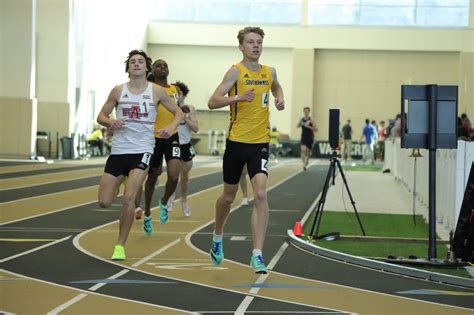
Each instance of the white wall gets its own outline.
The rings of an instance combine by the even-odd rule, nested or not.
[[[400,84],[452,84],[460,86],[459,110],[474,117],[474,96],[466,86],[474,86],[474,29],[445,29],[349,27],[262,26],[265,32],[264,51],[261,62],[276,66],[286,95],[287,111],[273,115],[280,130],[291,135],[295,140],[301,132],[292,125],[302,114],[302,106],[313,106],[313,112],[320,121],[320,130],[316,138],[323,140],[327,138],[328,109],[337,106],[346,106],[342,119],[364,116],[378,120],[391,118],[399,110]],[[179,75],[186,75],[190,84],[203,89],[198,95],[191,94],[190,99],[203,109],[213,90],[232,61],[239,61],[236,34],[244,25],[151,22],[148,28],[148,46],[155,58],[163,53],[182,69],[205,69],[205,79],[194,71],[179,70]],[[307,60],[300,61],[298,56],[312,50],[314,54],[314,63]],[[374,92],[377,99],[370,100]],[[306,77],[308,82],[302,82]]]
[[[314,81],[314,97],[313,114],[321,129],[317,134],[317,138],[324,140],[328,138],[329,108],[339,108],[341,112],[340,120],[343,125],[347,119],[352,119],[353,139],[359,140],[366,118],[378,121],[392,119],[401,111],[400,91],[402,84],[415,84],[424,85],[429,84],[452,85],[458,84],[459,74],[459,53],[453,52],[444,52],[349,50],[317,50],[315,54]]]
[[[35,66],[34,62],[35,50],[35,8],[36,0],[1,0],[0,5],[0,105],[0,155],[14,157],[28,157],[34,152],[37,126],[37,104],[34,93],[35,87]],[[11,132],[18,129],[21,125],[20,132]]]
[[[66,103],[68,99],[68,77],[69,31],[69,1],[59,0],[41,0],[37,2],[37,21],[36,25],[37,55],[36,59],[37,63],[36,72],[36,96],[42,101]]]
[[[413,28],[379,27],[323,27],[293,26],[289,27],[279,26],[262,26],[266,35],[264,43],[265,47],[294,48],[340,49],[388,50],[401,51],[474,51],[474,29]],[[176,23],[159,22],[151,22],[148,28],[148,43],[197,45],[212,46],[235,46],[237,31],[246,25]]]
[[[34,11],[33,0],[0,0],[0,67],[0,97],[19,98],[24,98],[29,99],[32,95],[32,89],[31,80],[33,68],[32,61],[34,51],[33,42],[34,25],[33,24]]]

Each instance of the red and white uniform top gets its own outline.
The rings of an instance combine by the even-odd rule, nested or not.
[[[111,155],[126,154],[153,153],[155,144],[154,133],[154,125],[157,114],[156,105],[153,99],[153,92],[152,83],[149,82],[147,87],[143,93],[139,94],[134,94],[129,91],[127,83],[122,84],[122,92],[118,103],[115,108],[116,114],[116,119],[124,122],[123,128],[115,130],[112,140],[112,144]]]

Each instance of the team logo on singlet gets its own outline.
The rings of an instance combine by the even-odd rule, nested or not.
[[[245,85],[256,85],[260,86],[263,85],[267,85],[268,87],[269,83],[269,80],[253,80],[247,79],[249,80],[245,80]]]
[[[149,115],[149,111],[148,109],[149,105],[145,101],[140,104],[134,103],[136,104],[132,104],[129,108],[122,108],[122,112],[123,116],[127,116],[131,119],[136,119],[147,118]]]

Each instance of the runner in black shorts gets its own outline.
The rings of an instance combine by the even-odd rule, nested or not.
[[[177,132],[170,137],[171,138],[165,139],[159,138],[155,138],[155,146],[153,156],[151,160],[149,173],[153,173],[152,168],[159,168],[159,176],[162,172],[163,156],[167,164],[171,159],[175,159],[179,160],[181,157],[181,149],[179,143],[179,138]]]
[[[121,176],[128,176],[129,172],[134,169],[139,169],[144,171],[148,169],[149,164],[153,154],[147,153],[143,154],[124,154],[112,155],[107,159],[105,167],[104,172],[112,175],[116,177]]]
[[[129,53],[124,70],[129,74],[129,81],[113,88],[110,93],[97,118],[97,122],[101,125],[111,129],[114,133],[112,140],[111,153],[107,160],[104,172],[100,180],[98,201],[100,208],[108,208],[118,195],[120,185],[127,176],[127,180],[122,200],[119,229],[119,234],[111,260],[126,260],[126,256],[124,247],[133,223],[134,209],[134,203],[146,177],[154,146],[154,134],[166,139],[170,137],[182,118],[184,113],[169,98],[165,90],[146,81],[146,74],[150,71],[151,62],[146,53],[140,50],[134,50]],[[169,110],[173,119],[163,129],[155,130],[154,125],[157,114],[156,108],[159,104]],[[115,118],[111,118],[111,113],[115,110]]]
[[[181,157],[181,161],[186,162],[192,161],[193,159],[196,155],[194,148],[191,143],[187,143],[187,144],[180,145]]]
[[[269,143],[253,144],[249,144],[232,141],[227,138],[226,147],[223,159],[223,166],[224,182],[231,185],[239,184],[243,168],[247,163],[247,170],[250,180],[258,173],[262,173],[268,176],[268,171],[267,166],[269,154]]]
[[[167,180],[164,193],[160,205],[160,222],[163,224],[167,223],[168,219],[168,210],[166,207],[166,203],[163,203],[165,199],[168,200],[172,194],[174,194],[178,182],[181,153],[178,134],[174,133],[169,139],[155,138],[155,146],[153,156],[150,162],[150,166],[147,179],[145,183],[145,207],[144,230],[145,234],[150,235],[153,233],[153,229],[151,213],[151,204],[156,185],[158,184],[158,179],[163,171],[163,158],[166,162],[167,170]]]
[[[220,265],[224,259],[223,242],[224,225],[237,192],[242,171],[246,163],[254,194],[254,201],[251,219],[252,241],[253,248],[250,258],[250,264],[256,273],[268,273],[263,257],[263,248],[269,216],[266,188],[267,184],[267,168],[270,136],[269,119],[270,95],[274,96],[274,104],[277,110],[284,110],[284,97],[282,88],[277,79],[276,70],[272,67],[260,64],[259,59],[262,52],[264,32],[261,28],[248,26],[238,32],[239,48],[242,53],[242,60],[238,63],[231,66],[209,100],[208,105],[210,109],[215,109],[230,106],[230,120],[226,147],[223,164],[224,188],[222,193],[216,202],[215,223],[210,254],[213,265]]]
[[[307,171],[306,170],[312,153],[312,149],[314,142],[314,133],[317,129],[316,124],[310,115],[310,107],[304,107],[304,117],[299,120],[297,127],[302,127],[301,140],[300,142],[301,146],[300,148],[301,152],[301,157],[303,165],[303,170]]]
[[[191,209],[188,203],[188,192],[189,174],[193,166],[193,159],[196,154],[191,142],[192,133],[197,133],[199,130],[199,123],[198,123],[196,110],[194,106],[189,104],[185,104],[185,100],[190,90],[185,83],[178,81],[173,84],[178,88],[179,99],[178,97],[178,104],[185,114],[183,119],[178,127],[178,131],[181,153],[180,180],[180,190],[181,188],[180,202],[183,214],[186,218],[191,215]],[[169,211],[173,208],[174,200],[174,193],[168,200],[167,206]]]
[[[151,205],[153,196],[158,180],[159,176],[162,172],[163,155],[165,159],[167,167],[167,180],[164,193],[159,203],[160,213],[160,223],[165,224],[168,222],[168,215],[167,200],[174,194],[178,182],[180,167],[180,149],[177,128],[169,139],[164,139],[155,133],[155,144],[154,155],[150,165],[150,170],[145,185],[145,205],[144,230],[145,234],[150,235],[153,233],[153,227],[151,213]],[[177,104],[178,98],[178,90],[175,85],[168,84],[167,78],[169,74],[168,64],[164,60],[158,59],[152,65],[152,75],[147,79],[164,88],[173,102]],[[169,123],[173,118],[172,114],[163,106],[158,106],[157,111],[157,118],[155,122],[155,130],[159,130]]]

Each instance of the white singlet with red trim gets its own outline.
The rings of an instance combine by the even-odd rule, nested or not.
[[[155,144],[154,133],[154,125],[156,117],[156,105],[153,99],[153,92],[152,83],[148,83],[146,90],[140,94],[134,94],[129,91],[127,83],[122,84],[122,92],[118,103],[115,108],[116,114],[116,119],[124,121],[124,127],[120,129],[114,130],[114,134],[112,140],[112,144],[111,155],[126,154],[153,153]]]

